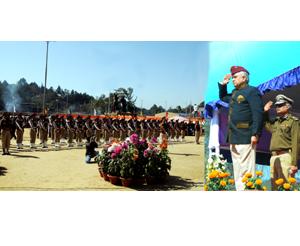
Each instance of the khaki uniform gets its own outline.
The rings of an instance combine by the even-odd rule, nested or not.
[[[0,129],[2,129],[2,142],[3,154],[9,153],[10,144],[11,136],[11,131],[12,123],[10,119],[8,118],[3,118],[0,122]]]
[[[195,140],[196,144],[200,144],[199,139],[200,139],[201,131],[201,127],[199,123],[199,122],[195,124]]]
[[[30,128],[30,147],[33,148],[35,147],[35,143],[37,135],[37,119],[35,118],[30,118],[28,122],[29,122]]]
[[[16,122],[15,120],[16,128],[16,139],[17,147],[19,150],[22,146],[24,131],[24,121],[22,117],[17,117]]]
[[[298,118],[288,114],[284,117],[276,117],[273,121],[269,120],[267,114],[265,114],[266,121],[265,124],[265,128],[272,133],[272,136],[270,146],[270,150],[272,154],[270,161],[270,173],[272,185],[272,189],[276,189],[275,181],[280,178],[282,178],[286,181],[290,177],[289,170],[291,166],[297,166],[298,152],[298,140],[299,122]]]

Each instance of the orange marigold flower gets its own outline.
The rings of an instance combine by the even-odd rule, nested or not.
[[[288,180],[291,184],[295,184],[296,183],[296,179],[292,177],[288,178]]]
[[[252,187],[253,186],[253,182],[250,181],[246,183],[247,188],[248,187]]]
[[[284,179],[280,178],[281,179],[278,179],[275,181],[276,185],[282,185],[284,183]]]
[[[226,181],[222,180],[220,183],[221,186],[225,187],[227,185]]]
[[[255,182],[255,184],[260,185],[262,184],[262,180],[261,179],[257,179]]]
[[[235,182],[233,179],[229,179],[228,181],[230,184],[234,184]]]
[[[267,189],[267,187],[265,186],[263,186],[263,191],[266,191]]]
[[[258,176],[262,176],[263,175],[262,171],[256,171],[256,175]]]
[[[284,183],[283,186],[283,187],[285,190],[289,190],[291,187],[292,186],[288,183]]]
[[[251,178],[252,176],[252,174],[250,173],[246,173],[244,177]]]
[[[215,170],[213,171],[209,174],[209,178],[212,179],[217,177],[219,173],[219,172]]]
[[[248,180],[247,176],[246,178],[245,176],[242,180],[243,183],[246,183]]]
[[[225,175],[225,177],[229,177],[230,175],[231,174],[227,172],[223,175]]]

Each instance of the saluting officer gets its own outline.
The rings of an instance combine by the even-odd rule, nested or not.
[[[270,146],[270,150],[272,154],[270,161],[270,174],[271,178],[272,190],[277,190],[277,187],[275,181],[280,178],[283,178],[287,182],[288,177],[294,176],[298,169],[297,167],[298,151],[298,141],[299,121],[297,117],[291,115],[289,112],[294,101],[284,95],[280,94],[276,96],[276,100],[275,104],[277,117],[271,120],[269,118],[268,112],[273,104],[271,100],[264,106],[265,116],[265,125],[266,129],[272,133],[271,141]]]
[[[249,72],[244,68],[240,66],[233,66],[231,69],[231,74],[225,75],[223,81],[219,83],[219,96],[221,100],[230,103],[228,119],[228,132],[227,139],[230,144],[230,148],[232,159],[234,172],[235,184],[237,190],[244,190],[244,186],[242,179],[245,173],[251,173],[254,177],[255,173],[255,168],[256,146],[257,142],[262,130],[263,120],[263,105],[260,93],[256,87],[249,86]],[[232,77],[235,89],[232,91],[232,95],[227,93],[227,85]]]

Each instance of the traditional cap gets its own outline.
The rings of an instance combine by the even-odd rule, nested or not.
[[[288,103],[292,105],[294,101],[290,98],[282,94],[278,94],[280,95],[277,95],[275,101],[276,99],[275,105],[279,105],[281,104]]]
[[[237,73],[243,71],[247,73],[248,73],[248,76],[250,74],[244,67],[240,66],[232,66],[230,70],[231,72],[231,74],[232,76]]]

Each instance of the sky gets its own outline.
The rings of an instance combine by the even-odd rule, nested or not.
[[[150,108],[154,104],[166,107],[186,106],[190,104],[198,104],[204,100],[208,71],[208,42],[163,41],[159,42],[131,41],[127,42],[115,41],[111,42],[107,41],[87,41],[83,42],[73,41],[49,42],[47,89],[51,86],[55,89],[59,86],[64,89],[73,90],[95,96],[106,95],[120,87],[132,87],[137,98],[136,103],[138,107]],[[45,76],[46,52],[46,42],[40,41],[32,41],[24,42],[20,41],[8,42],[0,41],[0,81],[6,80],[9,84],[15,83],[21,78],[25,78],[28,83],[35,82],[39,85],[44,84]]]
[[[250,73],[249,80],[250,78],[250,85],[257,86],[274,78],[296,67],[300,66],[300,42],[290,41],[251,41],[247,42],[209,42],[209,73],[207,86],[207,90],[205,94],[205,102],[213,101],[219,98],[217,83],[222,80],[225,74],[230,73],[230,67],[236,65],[245,67]],[[231,81],[228,88],[229,93],[234,88]]]

